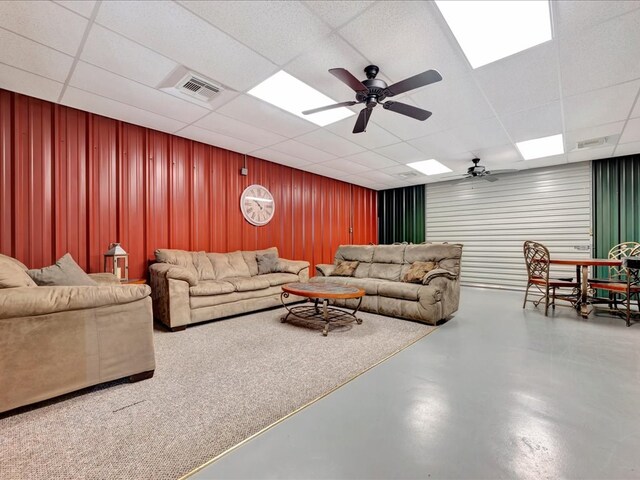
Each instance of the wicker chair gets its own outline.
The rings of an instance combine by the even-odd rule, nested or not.
[[[636,242],[623,242],[611,248],[608,254],[608,259],[617,259],[621,260],[628,257],[640,256],[640,243]],[[607,278],[589,278],[588,281],[591,289],[596,290],[592,285],[606,283],[619,283],[626,278],[625,269],[620,266],[611,266],[608,270],[608,274]],[[609,291],[609,296],[605,298],[595,296],[595,290],[593,303],[606,303],[611,305],[616,309],[618,300],[621,296],[620,292]]]
[[[578,298],[577,293],[578,284],[572,281],[561,279],[552,279],[549,277],[550,263],[550,254],[548,249],[543,245],[539,243],[531,241],[525,241],[523,247],[524,254],[528,277],[523,306],[525,308],[527,301],[533,302],[535,307],[545,300],[545,316],[548,316],[548,309],[550,305],[555,309],[555,300],[561,300],[569,302],[574,307]],[[530,286],[535,286],[541,296],[535,300],[528,300]],[[558,293],[557,289],[571,289],[571,293]]]
[[[631,316],[640,314],[640,256],[630,256],[622,259],[622,265],[619,272],[620,274],[617,281],[604,282],[600,283],[595,281],[590,284],[590,288],[604,290],[610,292],[614,298],[618,297],[617,301],[612,303],[608,311],[622,317],[626,320],[627,327],[631,325]],[[632,311],[631,308],[635,296],[637,311]]]

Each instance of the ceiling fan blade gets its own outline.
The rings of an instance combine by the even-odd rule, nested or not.
[[[316,113],[331,109],[342,107],[352,106],[356,104],[362,102],[352,101],[346,101],[348,102],[343,102],[326,106],[321,107],[304,111],[303,110],[302,114],[307,115]]]
[[[347,70],[343,68],[334,68],[329,70],[330,73],[347,85],[352,89],[357,92],[367,92],[368,88],[359,80],[354,76]]]
[[[352,133],[361,133],[366,131],[366,127],[368,123],[369,119],[371,115],[371,108],[363,108],[360,113],[358,117]]]
[[[435,70],[429,70],[408,78],[392,85],[387,88],[389,97],[403,93],[410,90],[441,81],[443,77]]]
[[[405,115],[418,120],[424,121],[432,115],[432,112],[427,111],[410,105],[398,102],[388,101],[383,104],[384,108],[395,112],[400,114]]]

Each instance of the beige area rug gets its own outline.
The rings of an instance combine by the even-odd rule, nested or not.
[[[48,401],[9,416],[0,416],[0,476],[3,480],[24,479],[174,479],[186,474],[240,442],[361,373],[376,363],[433,331],[434,327],[408,321],[364,313],[358,315],[364,320],[361,325],[352,324],[332,331],[325,337],[317,330],[280,322],[282,308],[194,326],[182,332],[155,331],[157,368],[154,378],[133,384],[123,381],[114,382]]]

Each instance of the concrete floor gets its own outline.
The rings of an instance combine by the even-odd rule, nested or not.
[[[627,328],[621,319],[593,315],[585,321],[569,308],[559,306],[549,318],[530,304],[523,311],[521,293],[463,288],[461,308],[454,318],[430,335],[326,397],[231,452],[192,477],[198,479],[317,478],[344,479],[393,478],[533,478],[640,478],[640,323]]]

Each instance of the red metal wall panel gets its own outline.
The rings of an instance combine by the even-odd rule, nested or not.
[[[103,255],[110,243],[118,241],[130,254],[130,278],[144,278],[155,248],[174,248],[220,252],[277,246],[282,257],[307,260],[313,263],[331,263],[338,244],[377,242],[377,195],[374,191],[247,156],[248,176],[239,173],[246,160],[241,154],[5,91],[0,89],[0,252],[18,258],[30,267],[49,265],[66,252],[70,252],[82,267],[92,272],[102,271]],[[255,183],[262,184],[271,191],[276,202],[274,219],[265,227],[255,227],[243,219],[238,201],[244,188]]]

